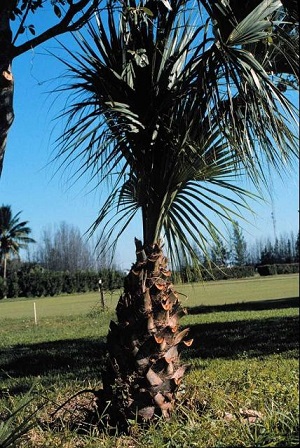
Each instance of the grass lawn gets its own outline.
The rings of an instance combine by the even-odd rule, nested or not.
[[[299,297],[299,278],[297,274],[266,277],[254,277],[249,279],[233,280],[177,285],[176,290],[182,294],[181,299],[185,306],[190,307],[204,305],[219,305],[268,299],[275,299]],[[84,294],[80,294],[41,298],[27,299],[8,299],[0,301],[0,320],[6,318],[11,318],[34,319],[34,302],[36,305],[37,315],[38,319],[43,318],[49,318],[53,316],[69,316],[80,315],[88,313],[99,306],[99,293],[88,293]],[[121,291],[107,292],[105,298],[108,309],[114,310]]]
[[[105,339],[118,297],[120,292],[106,295],[106,311],[100,311],[98,293],[35,299],[0,300],[0,419],[7,417],[7,409],[15,408],[20,399],[34,386],[33,399],[28,408],[32,409],[39,404],[44,404],[32,429],[12,446],[25,448],[56,447],[72,448],[79,447],[185,448],[291,446],[298,446],[299,396],[299,341],[299,286],[297,274],[263,278],[257,277],[245,280],[225,281],[191,285],[178,285],[176,289],[182,294],[182,300],[190,313],[182,319],[182,325],[189,327],[194,344],[182,352],[182,357],[188,368],[179,396],[177,409],[169,422],[158,420],[146,430],[133,423],[131,436],[120,436],[99,431],[93,426],[83,426],[81,419],[86,405],[93,397],[87,393],[73,400],[72,405],[59,412],[53,426],[48,415],[66,399],[81,389],[101,387],[101,372],[105,355]],[[38,323],[34,323],[33,302],[36,303]],[[22,411],[19,423],[26,417],[27,407]],[[0,447],[1,443],[1,424],[0,420]]]

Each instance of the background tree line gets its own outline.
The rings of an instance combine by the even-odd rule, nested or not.
[[[202,264],[206,267],[210,265],[227,267],[238,266],[255,266],[269,264],[287,264],[299,262],[299,231],[297,235],[293,232],[281,234],[273,239],[269,238],[257,238],[253,243],[248,243],[242,228],[236,220],[223,237],[212,230],[212,239],[205,253],[198,252],[198,256]],[[61,271],[76,272],[82,270],[92,270],[97,271],[105,269],[121,270],[115,263],[111,251],[104,251],[105,242],[98,244],[95,251],[93,241],[83,237],[76,226],[63,222],[54,229],[48,228],[43,230],[41,238],[34,251],[28,252],[27,259],[50,271]]]
[[[93,250],[93,243],[81,235],[79,228],[63,221],[55,229],[49,227],[43,230],[40,241],[35,245],[33,250],[27,249],[27,260],[22,262],[19,257],[9,259],[7,265],[7,280],[3,281],[3,265],[1,266],[0,291],[0,297],[29,297],[52,296],[64,293],[81,293],[98,290],[100,278],[105,290],[114,290],[122,287],[125,273],[115,264],[111,253],[103,251],[104,242],[97,246],[97,250]],[[257,272],[261,275],[268,275],[299,272],[299,231],[296,238],[294,232],[282,234],[272,242],[270,238],[258,239],[253,243],[248,244],[241,227],[238,222],[234,222],[232,227],[224,237],[212,232],[213,238],[205,254],[198,253],[203,266],[202,279],[192,267],[182,264],[181,270],[174,272],[174,281],[184,281],[215,280],[253,276]]]
[[[211,231],[212,238],[206,249],[203,253],[198,252],[198,256],[202,264],[203,268],[200,276],[192,266],[188,266],[183,262],[181,268],[179,277],[185,281],[216,280],[247,277],[253,276],[257,273],[261,275],[269,275],[295,273],[299,272],[299,231],[296,238],[294,232],[286,233],[276,237],[273,242],[268,238],[263,238],[257,239],[252,243],[248,244],[244,235],[242,228],[236,220],[230,229],[222,236],[218,233]]]
[[[112,254],[102,249],[103,244],[97,245],[97,250],[93,250],[92,242],[84,238],[77,227],[64,222],[60,223],[55,229],[48,228],[43,230],[40,241],[34,246],[22,245],[27,252],[27,261],[21,261],[20,250],[20,230],[16,236],[15,229],[24,228],[16,225],[20,214],[13,216],[10,212],[10,220],[0,220],[0,253],[1,257],[0,274],[0,298],[11,297],[29,297],[52,296],[64,293],[81,293],[89,291],[95,291],[99,289],[99,280],[101,279],[103,288],[107,290],[114,290],[120,288],[123,284],[124,273],[114,265]],[[15,245],[7,244],[3,244],[7,241],[15,241]],[[6,210],[8,206],[2,206],[0,211]],[[34,239],[29,239],[30,243],[35,243]],[[13,252],[11,248],[17,248]],[[101,257],[98,255],[102,252]]]
[[[210,245],[207,250],[207,254],[199,254],[203,264],[207,266],[211,263],[217,266],[252,266],[256,267],[260,265],[273,264],[282,264],[299,263],[299,230],[296,237],[294,232],[281,234],[272,241],[270,237],[266,238],[258,238],[252,243],[247,242],[243,232],[242,228],[236,220],[229,231],[223,238],[218,234],[214,234]]]

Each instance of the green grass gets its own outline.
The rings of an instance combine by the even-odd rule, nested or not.
[[[11,318],[34,319],[34,302],[36,306],[37,319],[46,318],[50,318],[56,316],[70,316],[86,314],[99,306],[99,293],[87,293],[85,294],[64,295],[54,297],[32,298],[8,299],[0,301],[0,320],[7,318]],[[119,292],[106,293],[106,304],[109,309],[114,309],[119,296]]]
[[[190,333],[194,340],[193,345],[183,351],[181,355],[188,368],[179,396],[178,408],[169,422],[160,420],[146,429],[133,425],[131,436],[108,435],[91,426],[83,430],[80,422],[74,425],[77,415],[74,410],[60,416],[58,432],[48,425],[49,414],[67,398],[81,389],[101,387],[101,371],[105,355],[105,339],[119,293],[106,296],[107,309],[103,312],[99,309],[99,297],[97,293],[52,298],[7,300],[0,301],[0,419],[34,386],[34,399],[30,406],[46,403],[34,427],[20,443],[21,448],[58,447],[72,448],[79,447],[145,447],[149,448],[194,447],[298,446],[299,401],[298,397],[299,351],[298,333],[299,328],[298,275],[289,275],[191,285],[178,285],[176,289],[183,294],[183,301],[189,312],[182,320],[182,325],[190,327]],[[243,418],[242,409],[251,409],[260,412],[261,418],[252,424]],[[38,325],[33,322],[33,301],[37,307]]]
[[[184,305],[190,307],[198,305],[217,305],[252,301],[266,299],[273,299],[295,297],[299,297],[299,278],[297,274],[266,277],[255,277],[247,279],[210,282],[191,284],[177,285],[176,290],[182,294],[181,299]],[[0,321],[5,318],[11,318],[34,319],[34,303],[36,304],[37,314],[37,319],[55,316],[68,316],[81,315],[89,312],[99,305],[99,293],[95,293],[77,294],[54,297],[38,298],[8,299],[0,301]],[[112,310],[115,308],[120,292],[119,290],[112,293],[106,293],[105,298],[107,307]]]
[[[177,290],[187,295],[186,299],[183,298],[183,303],[189,306],[210,305],[219,305],[260,300],[274,299],[294,297],[299,297],[299,277],[297,273],[291,275],[287,275],[264,277],[255,276],[247,279],[233,280],[228,280],[213,282],[206,282],[202,284],[178,285]]]

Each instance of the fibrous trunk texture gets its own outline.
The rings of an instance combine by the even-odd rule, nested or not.
[[[124,285],[124,291],[119,300],[116,310],[118,322],[111,321],[107,339],[108,357],[108,365],[103,374],[103,394],[99,400],[100,408],[104,409],[105,403],[110,403],[107,408],[110,425],[126,426],[129,419],[136,419],[140,421],[147,421],[158,415],[169,417],[174,405],[177,391],[186,367],[180,364],[179,349],[181,343],[188,345],[192,344],[192,339],[187,339],[189,329],[179,330],[179,319],[187,312],[179,303],[178,295],[174,290],[170,279],[171,273],[167,267],[167,260],[163,253],[160,242],[149,247],[143,247],[141,241],[135,240],[136,246],[137,260],[125,280]]]

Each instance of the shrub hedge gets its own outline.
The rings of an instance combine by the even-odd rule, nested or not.
[[[180,273],[174,273],[174,277],[175,281],[190,282],[221,280],[242,278],[251,277],[257,273],[262,276],[299,273],[299,263],[294,263],[290,264],[273,264],[257,266],[256,268],[253,266],[243,266],[223,267],[210,269],[208,268],[201,271],[197,271],[191,267],[183,268]]]
[[[238,278],[251,277],[255,275],[255,270],[254,266],[232,266],[234,267],[204,268],[201,271],[193,269],[192,267],[183,268],[180,273],[175,273],[174,276],[175,281],[188,282],[210,281],[217,280],[235,279]]]
[[[33,269],[28,271],[24,270],[9,272],[6,283],[6,285],[2,277],[0,277],[0,298],[3,298],[5,295],[10,298],[23,297],[30,297],[53,296],[65,293],[69,294],[74,293],[82,293],[90,291],[97,291],[99,287],[99,280],[101,277],[103,288],[106,290],[120,289],[123,285],[124,274],[116,270],[105,269],[98,272],[82,271],[73,273],[67,272],[56,272],[39,269]]]
[[[124,273],[120,271],[112,269],[103,269],[99,272],[87,271],[80,271],[75,273],[65,272],[57,272],[49,271],[38,268],[9,272],[6,283],[0,276],[0,298],[7,297],[11,298],[24,297],[30,297],[53,296],[65,293],[69,294],[76,293],[82,293],[90,291],[97,291],[99,287],[99,278],[102,282],[103,290],[115,290],[123,287]],[[204,269],[200,272],[190,267],[182,269],[182,272],[173,273],[173,282],[191,282],[234,279],[255,276],[256,270],[254,266],[235,266],[210,269]],[[289,264],[263,265],[257,267],[257,271],[261,276],[285,274],[299,273],[299,263]]]
[[[239,279],[237,278],[253,277],[255,274],[255,270],[254,266],[234,266],[232,267],[216,268],[210,271],[203,271],[203,278],[205,281],[214,280]]]
[[[257,267],[257,271],[261,276],[276,275],[286,274],[299,273],[299,263],[294,263],[290,264],[282,264],[262,265]]]

